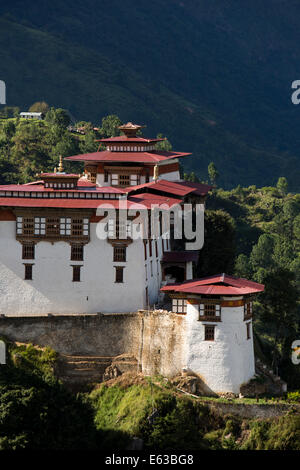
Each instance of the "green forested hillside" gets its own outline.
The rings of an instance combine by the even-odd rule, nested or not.
[[[0,38],[1,78],[7,83],[7,103],[27,109],[34,101],[43,100],[54,106],[61,106],[69,110],[76,120],[87,119],[97,123],[103,115],[117,113],[123,121],[130,120],[147,124],[149,136],[161,132],[169,137],[176,149],[192,151],[194,156],[185,161],[186,170],[204,171],[210,161],[215,161],[221,172],[222,187],[255,184],[262,186],[275,183],[280,175],[289,178],[291,190],[299,188],[299,162],[300,142],[298,128],[299,108],[291,104],[291,82],[298,78],[300,59],[296,45],[299,38],[296,3],[283,0],[276,0],[276,8],[270,8],[273,0],[266,0],[237,7],[233,1],[200,2],[169,0],[146,2],[89,0],[83,4],[77,1],[35,3],[17,0],[11,3],[3,2],[0,6],[1,23]]]

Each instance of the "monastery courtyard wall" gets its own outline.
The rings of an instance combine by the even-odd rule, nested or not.
[[[98,314],[72,315],[61,315],[22,317],[0,317],[0,334],[13,341],[29,343],[40,346],[49,346],[59,353],[70,355],[106,356],[113,357],[123,354],[130,354],[134,356],[142,367],[143,374],[162,374],[166,376],[172,376],[181,372],[183,366],[185,345],[185,323],[183,317],[170,312],[156,311],[140,311],[133,313]]]

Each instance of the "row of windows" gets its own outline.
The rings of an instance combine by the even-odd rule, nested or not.
[[[17,235],[24,235],[28,236],[31,235],[55,237],[62,236],[76,236],[74,237],[82,236],[87,237],[89,234],[89,220],[86,218],[77,218],[55,217],[17,217]]]
[[[84,244],[71,244],[71,260],[76,261],[84,261]],[[35,259],[35,243],[24,243],[22,246],[22,259],[28,259],[32,260]],[[113,252],[113,262],[126,262],[126,246],[115,246]]]
[[[81,192],[39,192],[35,191],[29,192],[17,191],[11,192],[13,191],[0,191],[0,197],[9,197],[42,198],[52,198],[85,199],[118,199],[122,197],[122,194],[113,193],[93,192],[89,191]]]
[[[82,266],[80,265],[73,265],[72,268],[72,281],[75,282],[80,282],[81,280],[81,270]],[[124,277],[124,267],[116,266],[115,267],[115,282],[118,283],[123,283]],[[25,270],[24,279],[27,280],[33,280],[33,268],[34,264],[24,264]]]
[[[198,307],[199,316],[199,320],[209,319],[210,318],[219,321],[221,318],[221,304],[200,304],[196,307]],[[184,299],[172,299],[172,311],[176,313],[181,313],[183,314],[187,312],[187,301]],[[244,306],[244,319],[251,318],[252,314],[252,302],[246,302]]]
[[[55,182],[57,183],[51,182],[45,182],[44,187],[47,188],[62,189],[71,189],[76,187],[75,183],[61,183]]]
[[[138,152],[151,151],[155,149],[155,147],[154,145],[148,146],[121,146],[117,145],[119,146],[108,146],[106,147],[107,151],[115,151],[134,152]]]

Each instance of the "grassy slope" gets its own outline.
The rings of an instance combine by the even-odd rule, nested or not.
[[[122,378],[119,384],[104,385],[91,393],[90,398],[95,409],[95,422],[98,430],[125,432],[143,439],[146,447],[151,449],[178,450],[183,449],[187,451],[205,449],[299,449],[300,425],[299,415],[290,415],[278,419],[260,420],[248,420],[228,416],[221,418],[214,415],[205,405],[205,401],[179,396],[169,385],[141,384],[122,384]],[[149,422],[149,418],[155,410],[156,416],[153,422]],[[106,442],[107,446],[114,445],[109,438]]]

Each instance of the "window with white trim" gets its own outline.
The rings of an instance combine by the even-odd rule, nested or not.
[[[198,306],[199,312],[199,320],[205,320],[209,319],[216,320],[220,320],[221,316],[221,305],[219,304],[208,303],[206,304],[201,304]]]
[[[184,299],[172,299],[172,311],[175,313],[186,313],[187,311],[187,301]]]

